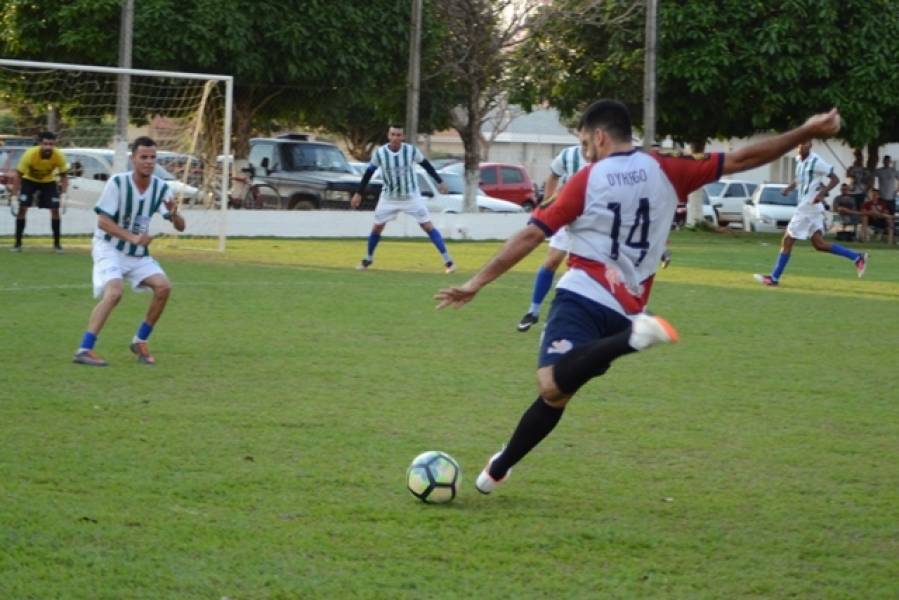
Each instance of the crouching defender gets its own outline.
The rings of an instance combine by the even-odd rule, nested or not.
[[[108,317],[122,297],[124,280],[128,281],[134,289],[149,288],[153,294],[147,313],[131,342],[130,349],[141,364],[154,365],[156,361],[149,351],[147,341],[167,302],[172,286],[159,264],[149,253],[149,246],[153,238],[148,234],[151,217],[157,212],[172,223],[176,230],[185,231],[185,221],[179,213],[170,188],[163,180],[153,175],[156,162],[156,144],[150,137],[139,137],[133,142],[131,159],[134,170],[112,176],[108,181],[95,207],[98,216],[96,229],[92,244],[94,296],[102,298],[92,311],[80,346],[72,359],[75,363],[93,366],[107,366],[107,361],[99,357],[94,350],[97,339]]]
[[[524,413],[506,446],[490,458],[474,484],[485,495],[507,479],[511,468],[547,436],[559,421],[567,403],[584,383],[605,373],[615,358],[659,344],[677,341],[677,331],[662,318],[644,313],[655,272],[663,252],[678,199],[721,176],[757,167],[778,157],[805,140],[836,134],[840,123],[837,109],[811,117],[801,127],[730,153],[709,155],[702,159],[668,157],[639,151],[632,146],[630,114],[624,104],[613,100],[599,100],[586,110],[580,121],[580,137],[586,142],[585,157],[593,163],[570,178],[555,201],[536,210],[527,226],[514,235],[482,269],[462,286],[443,289],[435,295],[439,308],[450,306],[457,308],[472,300],[479,290],[511,268],[550,235],[567,225],[571,241],[567,273],[559,280],[540,347],[537,373],[538,397]]]

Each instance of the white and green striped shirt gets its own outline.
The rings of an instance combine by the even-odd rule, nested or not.
[[[811,204],[814,197],[824,185],[824,179],[833,172],[833,167],[814,152],[809,152],[808,156],[803,160],[800,155],[796,157],[795,180],[798,190],[798,205],[797,210],[824,210],[823,205]]]
[[[418,196],[420,192],[415,171],[415,164],[425,160],[423,155],[418,148],[404,142],[396,152],[391,151],[388,144],[383,145],[374,152],[371,159],[371,164],[379,168],[383,182],[381,196],[393,199],[403,199]]]
[[[94,209],[96,213],[109,217],[121,227],[134,233],[148,233],[151,217],[158,212],[165,218],[169,218],[169,211],[164,202],[172,199],[172,193],[166,182],[153,175],[147,188],[142,194],[134,183],[131,171],[114,175],[108,180]],[[137,245],[115,237],[97,227],[94,238],[111,243],[117,250],[129,256],[141,257],[150,255],[147,246]]]
[[[555,157],[550,166],[551,171],[559,178],[560,185],[564,183],[580,170],[589,164],[582,154],[580,145],[574,145],[564,149]]]

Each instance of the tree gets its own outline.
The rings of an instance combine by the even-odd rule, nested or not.
[[[394,102],[392,82],[404,81],[409,7],[389,0],[374,0],[364,3],[336,3],[323,0],[258,0],[251,4],[241,0],[199,0],[189,3],[174,3],[167,0],[140,0],[135,9],[133,67],[234,75],[234,113],[235,155],[244,155],[251,132],[272,122],[297,123],[302,119],[306,126],[333,129],[346,136],[352,148],[364,147],[365,132],[378,128],[382,135],[386,124],[402,105],[402,89]],[[0,8],[0,54],[12,58],[76,63],[116,65],[120,2],[116,0],[82,0],[76,3],[36,3],[31,0],[7,0]],[[439,123],[441,85],[434,85],[435,95],[425,94],[422,105],[435,107],[429,112],[422,111],[424,129]],[[431,57],[436,55],[433,45],[425,45]]]
[[[659,133],[702,147],[710,138],[746,136],[756,132],[793,126],[809,114],[837,105],[844,117],[843,139],[855,147],[898,139],[897,119],[899,73],[894,64],[899,42],[899,4],[885,0],[786,0],[776,3],[759,0],[684,0],[660,4],[658,76]],[[569,115],[597,97],[615,96],[630,104],[639,123],[642,108],[639,93],[643,64],[642,5],[628,13],[624,0],[558,0],[552,7],[577,17],[536,22],[531,38],[520,47],[512,77],[513,99],[528,106],[548,102]]]
[[[493,109],[504,100],[505,77],[512,57],[511,50],[524,39],[527,16],[540,3],[535,0],[445,0],[438,4],[438,13],[446,29],[443,69],[455,85],[454,106],[450,113],[451,123],[461,137],[465,153],[465,190],[464,211],[471,212],[476,210],[475,198],[478,188],[482,141],[481,128]]]

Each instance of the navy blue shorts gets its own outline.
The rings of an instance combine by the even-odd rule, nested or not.
[[[628,328],[631,323],[630,319],[612,309],[573,292],[563,289],[557,289],[552,303],[541,339],[538,360],[538,367],[554,365],[562,356],[575,347],[618,333]]]
[[[20,202],[22,206],[30,207],[34,205],[34,200],[37,199],[37,207],[45,209],[60,208],[58,188],[55,181],[43,183],[37,182],[22,178],[20,193]]]

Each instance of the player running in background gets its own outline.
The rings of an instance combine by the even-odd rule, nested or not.
[[[539,321],[540,309],[543,301],[551,288],[556,271],[567,254],[569,245],[567,229],[563,227],[552,236],[549,241],[549,247],[545,261],[538,270],[535,276],[530,307],[518,324],[517,329],[521,332],[526,332]],[[546,181],[544,189],[544,202],[551,202],[559,187],[564,185],[571,177],[588,164],[583,152],[583,144],[566,147],[552,160],[550,167],[550,174]]]
[[[797,208],[787,227],[783,237],[779,255],[773,269],[769,275],[754,274],[756,281],[768,286],[777,286],[789,260],[795,240],[811,239],[812,245],[817,251],[830,253],[850,259],[854,262],[858,276],[862,277],[867,267],[868,253],[860,254],[838,244],[831,244],[823,240],[825,224],[826,199],[829,193],[839,182],[833,171],[833,167],[811,150],[811,140],[799,144],[794,179],[782,192],[785,197],[798,186],[799,198]]]
[[[699,160],[647,154],[632,147],[630,115],[625,105],[615,100],[601,100],[591,105],[581,117],[580,137],[587,143],[586,157],[594,163],[574,176],[564,187],[555,201],[537,209],[526,227],[511,237],[497,254],[463,285],[440,290],[435,296],[439,307],[460,307],[473,299],[480,289],[503,274],[555,232],[567,225],[571,241],[568,272],[559,280],[540,345],[537,375],[539,396],[524,413],[505,448],[491,457],[474,484],[485,495],[507,479],[511,468],[548,435],[558,423],[568,402],[582,385],[605,372],[615,358],[659,344],[677,341],[676,330],[661,318],[644,313],[654,275],[664,249],[678,199],[721,176],[754,168],[777,158],[803,141],[835,134],[840,128],[837,110],[811,117],[800,127],[725,155],[716,153]]]
[[[44,131],[38,135],[38,145],[30,148],[24,152],[20,159],[10,185],[10,191],[13,197],[19,196],[19,208],[16,216],[15,243],[10,251],[21,252],[28,208],[36,203],[38,208],[50,209],[51,213],[51,226],[54,243],[54,249],[58,254],[63,252],[60,242],[61,221],[60,214],[60,191],[65,195],[68,185],[67,172],[68,168],[65,158],[60,150],[56,148],[56,133]],[[60,181],[57,186],[57,175]]]
[[[363,271],[372,265],[374,253],[386,224],[402,212],[415,218],[422,230],[426,232],[443,259],[446,273],[455,272],[455,265],[448,252],[440,232],[431,223],[429,211],[422,200],[414,164],[419,163],[437,184],[439,192],[445,195],[449,189],[433,167],[416,146],[405,143],[404,127],[394,124],[388,129],[388,143],[378,148],[374,153],[362,179],[359,190],[351,199],[352,208],[358,208],[367,185],[376,170],[381,169],[383,185],[374,214],[374,223],[368,239],[367,253],[356,268]]]
[[[130,344],[130,349],[141,364],[154,365],[156,361],[149,351],[147,341],[167,302],[172,286],[159,264],[149,253],[149,245],[153,239],[149,234],[149,225],[152,217],[157,211],[179,231],[185,231],[185,221],[178,211],[171,190],[165,182],[153,174],[156,163],[156,144],[150,137],[139,137],[133,142],[131,157],[133,170],[110,177],[96,205],[97,226],[92,243],[94,297],[103,297],[92,311],[80,346],[72,359],[76,363],[93,366],[106,366],[107,362],[95,354],[94,345],[109,315],[121,299],[123,292],[123,280],[127,280],[135,291],[145,288],[152,290],[153,295],[145,317]]]

